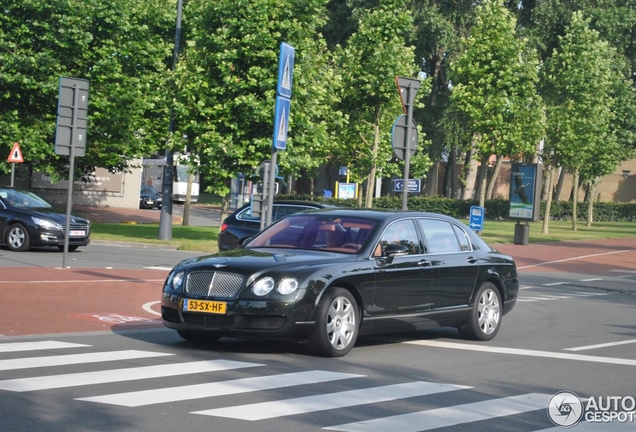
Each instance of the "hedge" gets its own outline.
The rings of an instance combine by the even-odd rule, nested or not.
[[[470,214],[470,207],[478,205],[478,201],[472,200],[461,200],[438,197],[429,197],[415,196],[408,199],[408,210],[424,211],[445,214],[460,219],[468,219]],[[636,221],[636,203],[596,202],[593,209],[594,222],[609,222]],[[275,199],[285,199],[322,202],[345,207],[358,207],[358,200],[351,199],[324,198],[321,196],[297,195],[277,195]],[[484,206],[486,210],[485,220],[508,220],[509,205],[507,200],[495,199],[486,201]],[[572,201],[567,201],[552,202],[550,213],[550,220],[572,221]],[[402,209],[402,196],[384,196],[373,200],[373,208]],[[577,216],[579,221],[586,221],[588,212],[588,202],[580,202],[577,207]],[[541,202],[539,219],[543,219],[545,212],[545,202]]]

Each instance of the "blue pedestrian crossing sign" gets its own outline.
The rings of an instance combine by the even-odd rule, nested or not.
[[[484,220],[485,214],[485,208],[478,206],[471,206],[470,211],[469,227],[474,231],[483,231]]]
[[[274,148],[278,150],[285,150],[288,130],[289,115],[290,107],[290,100],[281,96],[277,96],[276,101],[274,125]]]
[[[290,99],[292,92],[292,84],[295,50],[292,46],[282,41],[280,48],[279,61],[278,78],[277,95]]]

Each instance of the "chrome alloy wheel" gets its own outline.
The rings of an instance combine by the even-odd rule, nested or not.
[[[329,307],[327,319],[327,333],[329,341],[332,347],[337,350],[342,350],[347,348],[351,343],[356,331],[356,318],[355,307],[347,297],[336,297]]]
[[[501,308],[498,296],[492,289],[485,289],[482,293],[479,299],[478,306],[478,324],[481,330],[485,335],[489,335],[498,329],[499,323],[501,316]]]

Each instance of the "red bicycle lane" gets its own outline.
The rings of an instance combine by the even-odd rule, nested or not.
[[[159,302],[163,283],[167,275],[168,270],[83,269],[41,268],[21,268],[3,268],[0,283],[0,294],[2,298],[3,311],[0,315],[0,335],[7,336],[122,330],[163,326],[160,319]]]

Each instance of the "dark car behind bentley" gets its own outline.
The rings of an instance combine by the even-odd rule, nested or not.
[[[457,327],[463,336],[479,340],[491,340],[500,329],[503,316],[515,306],[519,287],[516,265],[513,259],[491,248],[461,222],[449,217],[432,213],[345,209],[330,209],[303,212],[288,216],[264,230],[240,248],[213,255],[184,260],[171,271],[164,285],[161,310],[164,325],[177,330],[185,340],[214,342],[221,337],[270,338],[306,341],[318,355],[343,356],[354,346],[358,335],[419,329],[437,326]]]
[[[244,240],[257,234],[260,230],[260,217],[252,216],[250,203],[247,203],[228,216],[223,222],[220,227],[218,239],[218,245],[219,251],[223,251],[238,248]],[[274,200],[272,210],[272,221],[275,222],[283,218],[288,215],[307,210],[325,208],[335,208],[335,206],[318,202],[287,200]]]
[[[57,211],[46,201],[34,193],[9,187],[1,187],[0,192],[0,228],[1,240],[11,251],[27,251],[32,247],[53,246],[64,251],[66,220],[66,214]],[[75,251],[78,247],[88,245],[90,241],[90,220],[71,215],[69,223],[69,241],[68,251]]]

